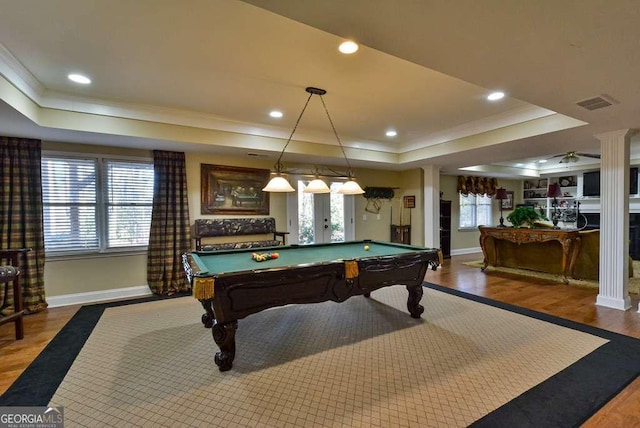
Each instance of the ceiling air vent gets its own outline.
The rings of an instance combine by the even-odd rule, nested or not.
[[[619,103],[610,97],[605,95],[594,97],[589,99],[578,102],[576,104],[588,110],[594,110],[603,108],[608,107],[615,104]]]

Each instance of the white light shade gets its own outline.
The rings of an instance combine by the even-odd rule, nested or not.
[[[356,181],[348,180],[350,181],[345,182],[338,191],[337,193],[345,195],[352,195],[363,194],[364,190],[360,187]]]
[[[320,179],[314,179],[305,187],[304,192],[305,193],[311,193],[315,194],[330,193],[331,191],[327,184],[323,181]]]
[[[295,190],[286,179],[280,176],[274,176],[269,182],[262,190],[266,192],[294,192]]]

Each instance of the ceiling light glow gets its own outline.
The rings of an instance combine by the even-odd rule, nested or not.
[[[537,162],[539,163],[546,163],[547,161],[547,159],[542,159]]]
[[[277,110],[274,110],[269,113],[270,118],[271,117],[276,118],[281,118],[283,117],[283,113],[282,112]]]
[[[386,131],[386,136],[391,137],[395,137],[397,134],[398,133],[394,130],[390,130]]]
[[[352,54],[356,52],[359,48],[358,44],[354,42],[349,40],[344,42],[339,45],[339,51],[344,54]]]
[[[504,92],[494,92],[490,94],[487,97],[488,100],[493,101],[499,100],[503,98],[504,98],[505,95]]]
[[[87,77],[83,75],[77,74],[69,74],[68,77],[71,81],[82,84],[90,84],[91,80]]]

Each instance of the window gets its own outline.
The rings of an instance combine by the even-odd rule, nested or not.
[[[97,157],[91,158],[44,156],[42,160],[42,175],[44,220],[45,250],[49,253],[101,252],[116,249],[145,247],[148,243],[153,197],[153,163],[146,161],[119,160]]]
[[[484,195],[472,195],[464,196],[460,194],[460,205],[459,228],[474,228],[480,225],[490,225],[492,222],[492,207],[491,205],[492,199]]]

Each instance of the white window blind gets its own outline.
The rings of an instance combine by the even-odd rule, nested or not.
[[[149,162],[95,158],[74,158],[51,156],[45,156],[42,160],[42,177],[44,216],[45,250],[49,253],[74,253],[107,251],[111,249],[117,249],[142,247],[148,244],[153,195],[153,165]]]
[[[42,178],[45,244],[45,251],[60,251],[99,250],[99,241],[97,227],[97,183],[96,179],[97,163],[95,159],[76,159],[42,158]]]
[[[153,197],[153,165],[131,162],[114,161],[108,160],[106,164],[107,178],[107,217],[108,241],[107,248],[147,245],[149,236]]]
[[[492,212],[491,205],[492,199],[484,195],[469,195],[465,196],[461,195],[459,197],[460,210],[459,223],[459,228],[472,228],[481,225],[492,225]]]

